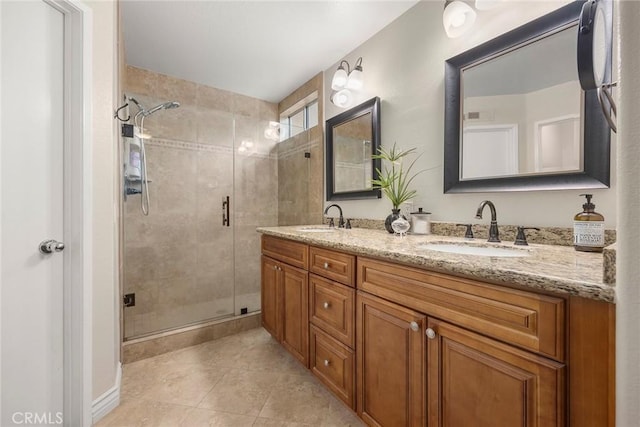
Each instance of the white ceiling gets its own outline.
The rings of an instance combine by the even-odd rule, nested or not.
[[[273,102],[278,102],[319,72],[334,64],[415,4],[416,0],[373,1],[369,0],[351,1],[343,0],[335,1],[249,1],[123,0],[122,9],[126,64]],[[366,73],[366,57],[362,65]]]

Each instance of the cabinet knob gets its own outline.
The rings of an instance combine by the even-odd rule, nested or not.
[[[324,361],[324,366],[327,367],[330,365],[330,361],[326,359]]]
[[[325,268],[323,269],[328,269],[329,267],[329,263],[327,262],[325,262],[323,266]]]
[[[278,270],[278,266],[276,265],[274,265],[273,269],[277,271]]]
[[[329,309],[330,305],[330,303],[328,302],[324,302],[323,305],[324,309]]]
[[[420,327],[418,323],[414,321],[413,320],[410,324],[410,327],[412,331],[419,331]]]
[[[436,336],[436,332],[431,328],[427,328],[426,333],[427,338],[430,339],[434,339]]]

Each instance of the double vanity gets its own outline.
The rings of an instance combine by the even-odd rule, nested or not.
[[[602,282],[602,254],[575,252],[572,247],[545,245],[519,246],[435,235],[398,237],[379,230],[355,228],[348,230],[316,226],[258,228],[262,235],[262,326],[367,424],[374,426],[614,426],[614,289]]]

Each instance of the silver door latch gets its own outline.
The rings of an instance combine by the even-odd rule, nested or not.
[[[65,246],[63,242],[56,241],[56,240],[51,239],[42,241],[39,245],[39,249],[40,253],[45,254],[50,254],[54,252],[60,252],[64,250]]]

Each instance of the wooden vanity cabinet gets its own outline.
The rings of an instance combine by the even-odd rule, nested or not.
[[[427,359],[428,389],[427,394],[429,427],[494,427],[498,426],[523,427],[556,427],[565,425],[565,365],[435,319],[428,319]]]
[[[515,426],[530,427],[615,427],[615,305],[575,296],[561,297],[496,285],[485,282],[311,246],[263,235],[262,280],[262,321],[264,327],[370,426],[489,427]]]
[[[267,256],[261,256],[261,311],[262,325],[274,338],[280,342],[282,341],[282,315],[280,298],[281,294],[280,288],[281,276],[278,269],[281,264]]]
[[[261,270],[262,276],[261,295],[262,323],[265,329],[277,340],[297,359],[307,368],[309,364],[308,293],[308,273],[306,269],[308,257],[308,246],[300,243],[264,236],[262,240],[262,252],[271,256],[263,255],[261,261]]]
[[[309,297],[310,341],[310,369],[323,383],[351,408],[355,410],[355,372],[356,368],[355,355],[355,273],[356,261],[355,256],[331,250],[310,246]]]
[[[425,330],[426,316],[417,312],[359,291],[357,297],[357,413],[369,426],[425,426]]]

